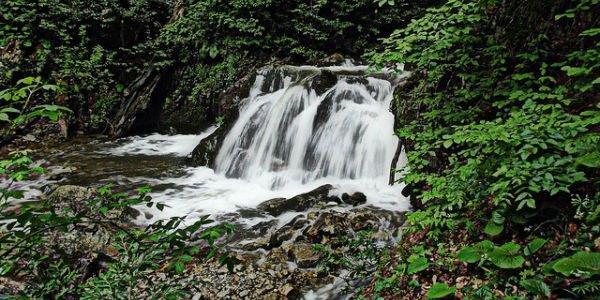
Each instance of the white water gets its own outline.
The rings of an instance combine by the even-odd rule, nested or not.
[[[278,189],[290,184],[305,183],[321,178],[328,177],[339,179],[382,179],[387,178],[398,142],[393,131],[393,115],[388,111],[392,96],[392,87],[389,81],[368,77],[365,83],[348,83],[346,79],[340,79],[337,84],[321,95],[317,95],[316,91],[302,85],[302,80],[297,80],[293,85],[289,76],[279,81],[284,83],[282,88],[270,86],[265,94],[260,90],[265,83],[265,74],[260,74],[250,93],[251,97],[247,99],[238,120],[225,139],[217,159],[217,172],[232,177],[237,177],[261,183],[266,186]],[[325,111],[327,116],[317,116],[319,110]],[[274,75],[285,76],[284,72]]]
[[[198,135],[165,135],[157,133],[142,137],[136,136],[121,139],[118,141],[120,145],[115,148],[113,144],[108,144],[106,149],[103,153],[119,156],[132,155],[153,155],[162,156],[166,155],[185,156],[189,154],[196,146],[200,141],[211,134],[216,130],[217,126],[212,126],[204,132]]]
[[[170,183],[174,187],[152,194],[154,198],[170,207],[162,212],[153,211],[153,219],[184,215],[192,219],[202,215],[230,213],[242,208],[253,208],[262,202],[276,197],[291,197],[329,183],[334,185],[337,193],[361,191],[367,196],[368,204],[392,210],[408,210],[408,202],[401,195],[401,185],[388,186],[389,173],[398,142],[393,130],[393,116],[389,109],[394,87],[389,81],[370,77],[360,79],[343,77],[330,89],[319,96],[311,86],[312,78],[320,70],[311,66],[291,69],[297,72],[264,70],[259,73],[247,99],[243,102],[238,120],[227,135],[216,159],[217,171],[204,167],[188,168],[182,177],[157,179],[155,183]],[[366,67],[336,67],[333,71],[364,71]],[[327,111],[326,117],[317,117],[321,105],[321,113]],[[136,148],[146,144],[137,140]]]
[[[216,171],[205,167],[189,167],[177,172],[157,172],[150,177],[146,170],[156,164],[155,158],[185,156],[204,138],[211,134],[215,128],[198,135],[166,135],[154,134],[142,137],[138,136],[100,144],[91,143],[91,147],[77,147],[72,163],[80,157],[90,157],[78,172],[95,172],[94,165],[88,162],[96,157],[109,167],[131,161],[130,165],[140,163],[138,175],[128,166],[126,174],[105,170],[107,177],[92,182],[116,182],[120,186],[150,185],[156,187],[151,195],[155,201],[163,203],[168,207],[161,211],[139,207],[153,216],[147,219],[141,215],[137,222],[144,223],[174,216],[187,216],[190,221],[207,214],[214,215],[233,213],[242,208],[254,208],[263,201],[281,197],[289,198],[327,184],[335,185],[334,194],[362,192],[367,196],[367,204],[390,210],[404,211],[409,208],[408,202],[401,194],[402,184],[388,185],[390,166],[398,143],[393,133],[393,115],[388,111],[394,87],[388,81],[365,76],[341,76],[336,84],[320,95],[311,87],[314,75],[323,70],[313,67],[288,68],[284,71],[262,70],[241,109],[239,118],[227,136],[218,155]],[[47,183],[55,182],[44,176],[36,180],[19,183],[19,187],[26,191],[26,199],[32,199],[39,195],[37,189]],[[331,72],[364,72],[366,67],[328,67]],[[250,225],[257,220],[242,220]],[[322,117],[318,118],[320,104]],[[401,156],[399,163],[406,162]],[[170,164],[175,170],[180,167]],[[139,159],[145,156],[152,159]],[[8,183],[3,180],[0,185]]]

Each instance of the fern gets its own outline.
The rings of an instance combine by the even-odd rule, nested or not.
[[[600,281],[596,280],[597,281],[589,281],[577,286],[573,287],[572,291],[576,293],[579,296],[581,296],[596,295],[600,293]]]

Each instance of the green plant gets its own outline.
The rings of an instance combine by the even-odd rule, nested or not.
[[[24,124],[33,119],[39,117],[46,118],[55,123],[62,115],[73,112],[69,109],[62,106],[46,104],[41,104],[31,107],[32,102],[36,96],[42,92],[59,92],[59,86],[48,84],[44,84],[40,77],[27,77],[18,81],[14,87],[0,91],[0,121],[7,122],[11,125],[11,130],[20,125]]]
[[[409,221],[419,227],[452,228],[465,221],[456,212],[464,209],[487,212],[485,232],[493,236],[501,234],[509,223],[521,223],[535,215],[540,201],[571,192],[574,185],[595,180],[589,177],[591,168],[598,168],[597,146],[600,136],[590,128],[599,123],[598,103],[586,103],[598,82],[593,74],[597,69],[596,45],[592,42],[585,48],[572,47],[571,52],[561,53],[558,60],[556,54],[537,46],[549,40],[543,33],[520,49],[510,49],[509,38],[502,35],[511,30],[520,31],[519,27],[501,28],[488,25],[495,15],[490,13],[493,9],[509,15],[515,7],[470,1],[449,1],[441,7],[433,9],[407,27],[394,33],[386,42],[389,50],[375,56],[375,60],[382,63],[397,62],[411,65],[417,71],[415,78],[419,83],[405,95],[411,99],[398,106],[409,106],[403,111],[418,113],[422,117],[416,120],[408,116],[400,119],[413,120],[400,125],[399,135],[414,146],[408,153],[411,169],[403,179],[410,184],[421,186],[419,197],[424,204],[432,203],[428,208],[411,214]],[[586,27],[577,29],[580,38],[593,40],[595,33]],[[494,210],[479,210],[480,205],[491,204]],[[498,32],[497,38],[488,38],[492,32]],[[582,15],[590,10],[575,10]],[[435,164],[444,168],[431,168]],[[578,65],[576,72],[571,65]]]
[[[212,258],[219,253],[218,239],[234,230],[229,223],[206,227],[212,222],[206,216],[188,226],[182,227],[185,218],[174,218],[156,222],[144,228],[131,227],[125,223],[127,209],[136,205],[154,206],[162,211],[164,205],[155,202],[146,194],[151,190],[141,187],[136,196],[112,192],[111,185],[98,189],[98,195],[87,202],[68,205],[46,201],[39,203],[21,203],[18,210],[2,210],[1,215],[7,225],[0,233],[0,276],[19,276],[28,278],[28,285],[25,293],[30,296],[43,297],[49,295],[82,295],[89,298],[98,295],[121,297],[136,297],[144,293],[158,297],[181,294],[182,290],[175,283],[163,282],[156,286],[150,275],[160,269],[177,274],[185,272],[185,266],[200,257]],[[89,244],[80,244],[77,240],[69,241],[75,237],[93,241],[91,247],[112,248],[116,253],[108,262],[108,268],[92,278],[84,278],[85,274],[74,262],[78,255],[90,255],[90,253],[81,253]],[[23,179],[33,171],[28,169],[31,161],[20,153],[6,169],[13,178]],[[224,252],[218,260],[230,268],[237,262]],[[3,197],[18,196],[18,192],[10,191]],[[206,248],[198,246],[200,241],[207,242]],[[73,253],[68,247],[76,247]],[[140,289],[140,283],[148,288]]]
[[[542,280],[532,279],[521,280],[520,284],[522,287],[531,293],[535,295],[546,297],[550,297],[551,291],[548,285],[542,281],[540,281]]]
[[[599,143],[600,105],[598,98],[600,63],[597,23],[598,0],[539,2],[473,1],[447,0],[383,40],[385,50],[368,55],[377,64],[394,68],[401,64],[412,74],[395,99],[398,134],[407,150],[409,167],[402,179],[416,207],[407,216],[407,243],[418,242],[427,245],[462,243],[470,244],[458,251],[458,259],[469,264],[465,271],[483,280],[488,286],[462,289],[462,293],[491,299],[498,290],[514,297],[545,297],[552,293],[578,295],[573,290],[580,286],[593,289],[595,277],[566,282],[552,267],[550,275],[542,274],[539,269],[554,258],[572,254],[573,250],[592,249],[597,238],[600,153]],[[429,269],[450,268],[447,264],[439,267],[437,258]],[[562,263],[573,267],[574,260],[566,259]],[[494,240],[480,242],[483,234]],[[561,270],[569,274],[571,269],[567,267]],[[517,287],[509,292],[507,286]]]
[[[429,288],[428,293],[427,295],[428,299],[438,299],[446,297],[454,294],[457,288],[453,287],[449,287],[446,283],[435,283]]]
[[[588,278],[600,274],[600,253],[588,252],[580,251],[569,257],[565,257],[548,263],[544,268],[549,271],[550,270],[558,273],[564,276],[571,276],[586,277]]]

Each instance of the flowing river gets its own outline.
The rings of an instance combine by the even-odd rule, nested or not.
[[[389,185],[389,170],[401,167],[405,160],[402,153],[396,165],[391,165],[399,151],[398,140],[393,131],[394,118],[389,109],[395,83],[393,79],[365,75],[367,67],[324,67],[287,67],[259,69],[249,93],[239,104],[239,119],[230,128],[219,149],[214,170],[208,167],[191,167],[185,164],[186,158],[201,141],[215,131],[215,125],[197,135],[168,135],[154,134],[130,137],[112,141],[101,137],[83,137],[44,151],[50,173],[37,180],[21,184],[32,197],[48,183],[91,185],[113,182],[122,187],[151,186],[154,200],[166,204],[164,211],[139,207],[141,213],[136,222],[143,224],[174,216],[186,216],[191,221],[205,215],[216,217],[255,209],[260,203],[273,198],[288,198],[311,190],[325,184],[332,184],[335,188],[329,193],[339,196],[343,193],[363,192],[367,197],[366,204],[392,211],[406,211],[409,203],[401,194],[402,184]],[[318,80],[322,73],[333,74],[337,80],[319,92]],[[251,225],[270,217],[260,214],[238,218],[238,223]]]

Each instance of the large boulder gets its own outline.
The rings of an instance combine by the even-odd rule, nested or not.
[[[164,102],[167,96],[171,78],[170,70],[160,72],[150,69],[143,73],[126,89],[127,97],[122,103],[114,117],[112,122],[113,126],[110,129],[110,135],[114,137],[120,137],[131,134],[147,133],[159,129],[159,116],[162,110]]]
[[[249,94],[256,77],[256,71],[253,70],[239,80],[232,86],[220,94],[219,99],[218,113],[219,127],[209,136],[205,138],[196,146],[188,160],[188,163],[194,166],[207,166],[214,169],[216,167],[215,162],[221,144],[239,116],[239,110],[244,100]]]
[[[301,194],[288,199],[284,198],[278,198],[269,200],[259,204],[258,209],[263,210],[274,216],[280,215],[288,211],[296,211],[298,212],[305,211],[314,206],[320,202],[339,202],[338,197],[329,197],[329,192],[333,189],[333,185],[327,184],[306,193]]]
[[[47,200],[53,207],[56,213],[73,215],[79,213],[87,213],[91,212],[91,207],[88,202],[96,193],[95,189],[73,185],[63,185],[58,187],[49,195]]]

